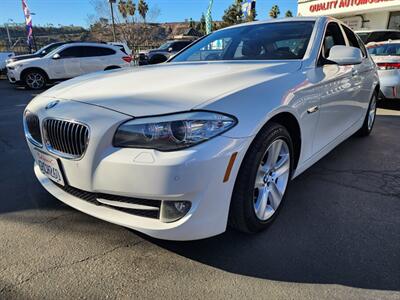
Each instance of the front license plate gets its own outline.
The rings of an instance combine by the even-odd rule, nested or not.
[[[42,173],[48,177],[48,178],[57,183],[63,186],[65,185],[65,184],[59,164],[56,158],[53,157],[36,150],[34,150],[35,154],[35,159]]]

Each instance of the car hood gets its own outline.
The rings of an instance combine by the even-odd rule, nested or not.
[[[37,61],[41,59],[40,57],[31,57],[33,58],[28,58],[23,60],[13,61],[7,63],[7,66],[20,65],[24,65],[29,64],[33,62]]]
[[[128,69],[94,73],[76,78],[60,84],[41,95],[44,97],[48,97],[60,100],[73,100],[110,109],[136,117],[141,116],[161,114],[204,108],[206,103],[210,103],[236,92],[275,78],[289,74],[301,68],[301,61],[279,61],[267,63],[263,62],[223,62],[171,63]]]
[[[26,55],[20,55],[11,57],[10,59],[12,62],[24,60],[34,58],[38,58],[39,56],[40,55],[32,54],[28,54]]]

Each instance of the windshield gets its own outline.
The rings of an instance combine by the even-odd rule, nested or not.
[[[64,44],[62,43],[55,43],[53,44],[47,45],[38,50],[35,54],[40,55],[45,55],[51,52],[56,49],[62,45]]]
[[[281,60],[302,59],[306,51],[314,25],[313,21],[294,21],[290,22],[285,22],[258,24],[230,28],[218,31],[204,38],[176,56],[171,60],[172,62],[195,61],[237,60]]]
[[[368,52],[371,54],[369,55],[382,56],[400,56],[400,43],[398,44],[393,44],[392,43],[388,44],[377,45],[369,46],[368,48]]]
[[[163,44],[157,49],[162,50],[166,50],[170,48],[172,44],[172,42],[167,42]]]

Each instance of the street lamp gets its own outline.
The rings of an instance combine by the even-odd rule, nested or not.
[[[114,16],[113,5],[115,2],[116,4],[116,0],[108,0],[108,2],[110,3],[111,15],[112,19],[112,23],[113,39],[115,43],[116,41],[115,24]]]
[[[9,29],[9,23],[13,23],[14,21],[12,19],[8,19],[7,23],[5,23],[5,26],[6,30],[9,43],[9,47],[11,50],[12,43],[10,34]]]

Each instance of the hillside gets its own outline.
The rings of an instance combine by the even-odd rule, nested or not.
[[[117,35],[117,39],[123,41],[127,40],[131,47],[149,48],[162,44],[164,41],[182,33],[189,28],[189,23],[185,22],[175,22],[173,23],[156,23],[144,24],[142,23],[128,26],[125,24],[116,26]],[[57,27],[49,26],[35,26],[34,29],[35,40],[38,48],[51,42],[68,40],[75,41],[112,41],[112,26],[107,23],[96,22],[88,29],[74,25],[68,26]],[[26,30],[24,26],[14,26],[9,28],[11,39],[14,46],[13,51],[20,53],[26,52],[27,48],[25,44],[26,38]],[[0,26],[0,51],[6,51],[8,44],[8,40],[6,28]]]

